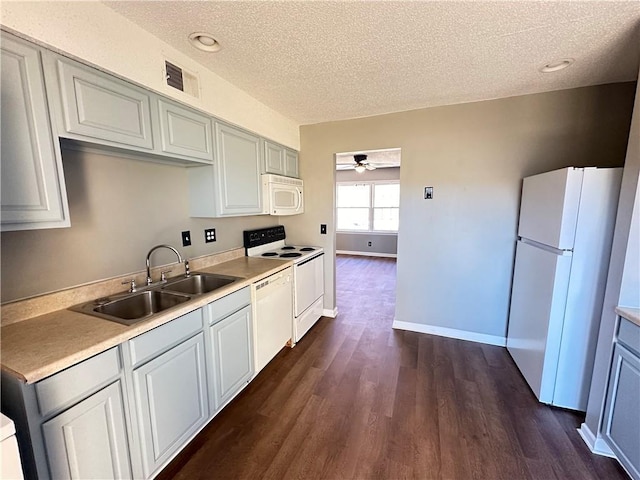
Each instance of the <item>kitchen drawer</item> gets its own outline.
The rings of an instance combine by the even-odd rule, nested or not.
[[[40,413],[44,417],[55,411],[65,408],[81,400],[119,376],[120,366],[118,348],[115,347],[34,384]]]
[[[210,325],[216,323],[251,303],[250,287],[245,287],[245,288],[223,297],[207,305]]]
[[[617,340],[638,355],[640,355],[640,327],[621,316]]]
[[[202,329],[202,309],[198,309],[169,322],[152,330],[130,340],[129,343],[131,355],[131,362],[133,366],[140,364],[154,357],[159,353],[179,343],[195,334]]]

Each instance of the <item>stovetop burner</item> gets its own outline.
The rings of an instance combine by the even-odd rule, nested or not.
[[[293,246],[285,246],[280,249],[285,250],[294,250],[297,248]]]
[[[302,256],[302,254],[298,252],[287,252],[289,253],[284,253],[279,255],[280,257],[285,258],[289,258],[298,257]]]
[[[315,248],[309,247],[302,247],[304,248],[300,248],[300,251],[304,252],[311,251],[315,251]]]
[[[276,256],[279,254],[276,252],[268,252],[264,253],[260,256],[267,257],[271,257]]]

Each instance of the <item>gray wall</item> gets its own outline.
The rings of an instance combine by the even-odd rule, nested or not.
[[[290,237],[300,243],[319,244],[326,248],[325,308],[335,308],[335,224],[334,215],[335,153],[361,149],[368,150],[402,147],[400,226],[398,260],[396,320],[450,328],[504,337],[506,330],[521,185],[521,179],[525,176],[572,165],[620,166],[624,162],[635,88],[633,82],[584,88],[482,102],[442,107],[301,127],[301,175],[305,179],[306,205],[302,216],[281,219]],[[423,200],[423,186],[435,186],[434,200]],[[328,224],[328,235],[321,235],[318,226],[323,223]]]
[[[395,256],[397,253],[397,234],[381,234],[359,233],[350,234],[340,233],[336,233],[336,251],[347,253],[363,253],[382,256]]]
[[[371,254],[390,255],[397,255],[397,234],[344,233],[336,232],[336,250],[348,252],[363,252]],[[336,171],[336,182],[351,181],[399,180],[400,176],[400,168],[381,168],[371,171],[366,171],[361,174],[354,171],[355,170]]]
[[[35,295],[89,282],[125,274],[144,269],[146,254],[152,246],[163,243],[173,244],[186,258],[218,252],[242,246],[242,230],[278,224],[277,217],[259,216],[222,219],[197,219],[188,217],[187,173],[185,168],[163,165],[99,154],[64,150],[63,163],[70,207],[71,227],[66,228],[2,233],[1,239],[1,254],[2,302]],[[175,256],[159,252],[152,257],[152,265],[174,262]],[[217,242],[204,244],[204,228],[216,228]],[[192,246],[182,248],[181,235],[182,230],[191,230]]]
[[[640,181],[640,83],[636,94],[628,145],[616,220],[611,257],[595,360],[585,422],[592,434],[596,435],[599,429],[611,360],[612,348],[616,319],[614,308],[619,305],[640,308],[640,282],[639,278],[640,266]]]

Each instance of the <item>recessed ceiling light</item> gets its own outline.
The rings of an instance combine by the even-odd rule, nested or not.
[[[540,68],[539,71],[543,73],[550,73],[559,71],[564,69],[568,67],[573,64],[575,60],[571,58],[564,59],[549,63]]]
[[[203,32],[194,32],[188,37],[191,44],[195,47],[201,50],[209,52],[216,52],[220,50],[221,46],[215,38],[210,34]]]

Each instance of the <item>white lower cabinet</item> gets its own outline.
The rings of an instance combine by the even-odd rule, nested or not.
[[[123,479],[132,477],[128,451],[121,383],[117,381],[43,424],[42,429],[47,452],[51,477],[57,479]]]
[[[25,478],[30,479],[129,479],[133,477],[130,450],[131,445],[127,423],[127,406],[123,383],[119,348],[115,347],[33,384],[26,384],[6,372],[2,371],[2,412],[14,420]]]
[[[640,416],[638,412],[638,400],[640,393],[640,327],[621,317],[613,354],[613,360],[610,371],[608,392],[606,400],[602,434],[606,442],[633,479],[640,479]]]
[[[210,327],[210,336],[212,344],[213,359],[212,363],[215,379],[215,409],[218,410],[228,402],[251,379],[253,372],[253,354],[251,308],[249,305]]]
[[[254,377],[253,340],[250,287],[245,287],[133,338],[119,345],[33,384],[26,384],[6,371],[1,372],[2,412],[14,421],[26,479],[151,479]]]
[[[189,438],[208,420],[207,390],[204,349],[204,334],[200,333],[159,356],[133,371],[133,379],[141,444],[144,477],[149,478],[177,451],[185,445]]]

